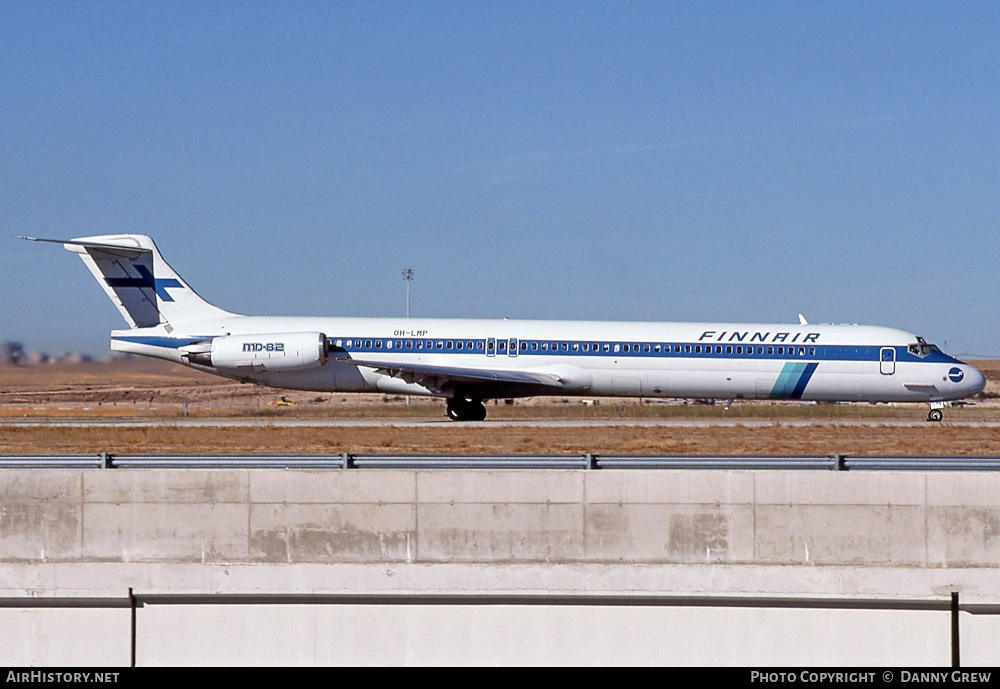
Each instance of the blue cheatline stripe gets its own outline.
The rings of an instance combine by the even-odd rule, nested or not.
[[[806,386],[817,368],[818,363],[785,363],[772,389],[770,397],[774,399],[801,399]]]

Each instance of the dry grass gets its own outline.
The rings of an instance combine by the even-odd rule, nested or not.
[[[915,428],[878,426],[812,426],[654,427],[508,428],[485,425],[428,428],[400,427],[316,427],[182,428],[157,426],[136,428],[22,427],[0,426],[0,454],[23,453],[95,453],[103,451],[122,453],[256,453],[279,452],[308,453],[370,452],[405,453],[433,452],[456,453],[574,453],[593,452],[601,454],[653,453],[714,454],[744,453],[753,454],[1000,454],[1000,429],[989,427],[954,427],[942,424]]]

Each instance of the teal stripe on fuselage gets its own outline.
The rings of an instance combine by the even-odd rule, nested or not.
[[[801,399],[806,386],[819,364],[813,362],[807,363],[803,362],[785,363],[770,393],[770,399]]]

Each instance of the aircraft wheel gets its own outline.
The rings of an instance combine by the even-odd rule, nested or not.
[[[480,400],[468,400],[460,398],[453,398],[448,401],[446,409],[448,417],[454,421],[483,421],[486,417],[486,409]]]
[[[466,415],[468,411],[469,404],[466,400],[459,398],[448,399],[446,407],[448,417],[453,421],[461,421],[466,420]]]
[[[938,409],[933,409],[929,411],[927,419],[931,422],[938,422],[942,421],[943,417],[943,412]]]
[[[487,411],[485,406],[481,401],[475,400],[469,404],[469,420],[476,421],[484,421],[487,415]]]

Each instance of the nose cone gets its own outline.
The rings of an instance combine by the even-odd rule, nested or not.
[[[961,367],[964,369],[964,380],[967,390],[967,396],[973,396],[983,391],[986,385],[986,378],[979,370],[972,366],[966,364]]]

